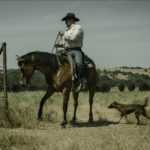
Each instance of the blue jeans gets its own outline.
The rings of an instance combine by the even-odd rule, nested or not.
[[[75,59],[75,63],[77,67],[77,71],[79,74],[81,78],[85,78],[86,77],[86,73],[87,71],[84,64],[83,65],[83,61],[82,52],[75,50],[70,50],[74,55],[75,56],[74,61]]]
[[[75,63],[77,66],[81,66],[82,64],[82,53],[80,51],[74,50],[70,50],[74,55],[75,56],[74,60],[75,58]]]
[[[77,66],[77,70],[78,74],[82,81],[82,87],[84,90],[87,86],[86,72],[85,67],[83,63],[82,52],[75,50],[69,50],[74,54],[75,58],[74,58],[76,66]]]

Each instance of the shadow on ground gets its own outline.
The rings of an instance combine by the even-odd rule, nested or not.
[[[138,124],[136,123],[128,122],[126,123],[118,123],[120,124],[124,124],[131,125],[144,126],[149,124],[143,123]]]
[[[118,122],[116,122],[105,120],[99,120],[95,121],[93,123],[85,122],[75,122],[77,123],[73,122],[70,122],[70,124],[74,127],[97,127],[104,126],[108,126],[112,124],[118,124]]]

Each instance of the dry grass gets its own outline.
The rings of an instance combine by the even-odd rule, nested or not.
[[[96,93],[94,100],[93,108],[94,122],[93,124],[88,124],[88,116],[89,112],[88,95],[87,93],[81,93],[79,99],[79,106],[77,112],[77,124],[73,125],[70,122],[67,126],[66,129],[61,129],[60,124],[62,120],[63,113],[62,112],[62,97],[60,93],[55,94],[45,103],[43,115],[44,119],[42,122],[38,123],[37,120],[37,114],[40,101],[41,97],[45,94],[41,91],[35,92],[31,92],[9,93],[9,121],[5,118],[2,107],[0,110],[0,150],[127,150],[149,150],[150,144],[150,121],[141,116],[141,118],[143,125],[137,126],[136,121],[134,114],[128,115],[128,121],[130,124],[123,118],[120,124],[115,124],[119,119],[119,113],[115,110],[108,109],[107,107],[111,102],[116,101],[123,103],[138,103],[143,104],[146,96],[150,97],[150,92],[138,92],[140,91],[128,92],[126,89],[125,92],[120,92],[116,89],[112,89],[110,93]],[[69,103],[69,107],[67,116],[69,122],[71,120],[73,113],[73,100],[71,96]],[[147,110],[150,116],[150,108],[148,105]]]
[[[32,146],[32,145],[35,141],[36,140],[34,136],[33,136],[27,132],[19,129],[15,130],[7,129],[1,129],[0,132],[1,133],[0,136],[0,145],[1,149],[7,150],[21,147],[30,147],[35,148],[33,147]]]

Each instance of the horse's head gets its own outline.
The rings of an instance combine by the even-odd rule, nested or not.
[[[23,85],[27,85],[29,82],[33,74],[35,69],[33,65],[25,60],[24,58],[17,56],[18,64],[18,65],[20,68],[20,75],[19,84]]]

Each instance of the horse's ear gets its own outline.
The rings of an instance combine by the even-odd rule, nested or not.
[[[17,55],[16,54],[16,58],[18,61],[20,57]]]
[[[23,61],[24,59],[17,55],[15,56],[18,58],[15,58],[19,61]]]

